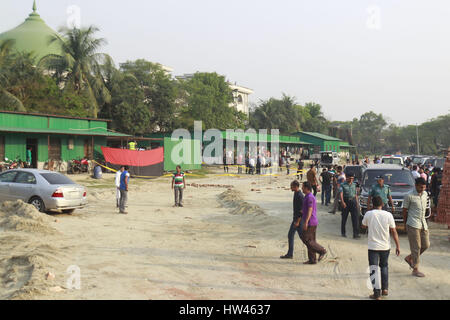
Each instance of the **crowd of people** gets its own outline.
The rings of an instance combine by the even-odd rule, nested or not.
[[[335,165],[328,169],[323,167],[321,173],[317,172],[317,163],[311,163],[306,174],[306,181],[302,182],[305,164],[300,157],[297,161],[297,180],[291,181],[290,188],[294,192],[293,203],[293,218],[288,233],[288,252],[279,258],[284,259],[292,259],[294,252],[294,239],[296,233],[307,248],[308,260],[303,263],[313,265],[323,260],[327,254],[327,250],[316,241],[316,233],[319,222],[317,212],[317,193],[321,192],[321,206],[329,206],[333,197],[333,206],[329,213],[335,214],[338,209],[342,211],[341,226],[341,236],[346,238],[346,225],[348,217],[352,219],[353,239],[360,239],[360,227],[368,229],[368,257],[373,288],[373,293],[369,298],[379,300],[384,296],[388,296],[388,260],[391,247],[390,238],[391,234],[396,244],[396,255],[400,256],[400,246],[393,214],[393,201],[389,186],[384,183],[384,175],[377,176],[375,184],[371,186],[367,204],[367,210],[361,222],[361,216],[358,197],[359,191],[352,173],[345,175],[344,170],[345,166]],[[419,270],[420,256],[430,247],[429,232],[426,217],[428,190],[435,196],[442,177],[437,176],[441,173],[434,168],[425,168],[413,165],[410,168],[415,179],[415,187],[412,193],[407,194],[403,200],[403,223],[408,235],[408,239],[411,253],[403,259],[412,270],[412,275],[418,277],[426,276]],[[244,162],[247,174],[264,174],[267,169],[272,167],[272,160],[270,151],[263,149],[253,157],[248,153],[245,158],[245,162],[242,156],[238,156],[238,163]],[[127,213],[125,209],[128,196],[129,175],[127,166],[122,166],[116,175],[117,203],[120,213]],[[186,187],[185,174],[181,170],[181,166],[177,166],[176,171],[172,177],[172,188],[174,191],[175,207],[182,207],[183,191]],[[288,175],[291,155],[282,151],[280,155],[280,167],[285,166]],[[231,163],[233,153],[224,153],[224,171],[229,172],[227,163]],[[376,281],[379,269],[381,282]],[[242,174],[242,166],[238,166],[238,172]],[[368,161],[367,156],[364,161]]]
[[[333,166],[330,170],[323,168],[318,180],[313,164],[310,169],[307,174],[307,181],[303,182],[302,194],[299,189],[300,182],[296,180],[291,183],[291,189],[294,193],[293,205],[294,215],[288,234],[288,252],[279,258],[288,259],[293,259],[295,232],[308,248],[308,260],[305,264],[314,264],[323,259],[327,251],[317,243],[315,235],[318,222],[315,204],[303,204],[307,195],[316,202],[314,191],[320,181],[322,187],[321,204],[327,206],[331,203],[331,195],[333,191],[334,203],[333,209],[328,212],[334,214],[338,208],[342,211],[341,228],[341,235],[346,238],[346,224],[348,216],[351,216],[354,239],[360,239],[360,227],[368,229],[368,253],[373,291],[369,298],[379,300],[384,296],[388,296],[388,259],[390,251],[390,234],[396,243],[396,255],[400,256],[400,246],[393,214],[393,201],[389,186],[384,184],[384,175],[376,176],[376,183],[370,187],[367,210],[360,224],[360,212],[357,186],[354,182],[354,175],[350,173],[345,175],[344,170],[345,166]],[[420,278],[425,276],[419,269],[420,256],[430,247],[429,231],[426,219],[428,192],[434,193],[439,183],[438,175],[439,171],[431,170],[431,176],[425,173],[425,169],[411,166],[412,174],[415,178],[415,184],[413,192],[406,195],[403,200],[402,216],[404,228],[407,232],[410,249],[410,253],[404,260],[412,270],[412,275]],[[381,282],[375,280],[379,269]]]

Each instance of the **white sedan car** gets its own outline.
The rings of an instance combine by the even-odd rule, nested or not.
[[[7,201],[21,200],[27,203],[34,205],[39,211],[44,212],[51,210],[60,210],[64,213],[71,213],[76,209],[82,208],[87,205],[87,195],[85,187],[77,184],[66,176],[60,173],[46,170],[28,169],[17,169],[0,173],[0,202]]]

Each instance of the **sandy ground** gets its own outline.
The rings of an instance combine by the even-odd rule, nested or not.
[[[340,215],[327,214],[328,208],[318,204],[319,213],[318,242],[328,250],[328,258],[316,265],[302,265],[307,258],[305,247],[297,236],[293,260],[282,260],[278,257],[287,252],[287,234],[292,217],[292,192],[287,188],[293,177],[221,176],[217,174],[201,179],[188,179],[188,183],[232,185],[237,208],[229,207],[218,197],[228,189],[221,187],[188,187],[185,191],[184,208],[173,208],[173,196],[168,177],[151,180],[132,180],[129,195],[128,215],[119,214],[115,206],[113,175],[107,175],[99,182],[85,176],[71,176],[80,183],[89,187],[89,206],[70,215],[52,215],[49,220],[42,221],[46,228],[11,228],[11,223],[0,225],[0,244],[3,249],[0,254],[0,299],[326,299],[366,299],[371,292],[368,288],[367,236],[357,240],[340,238]],[[426,278],[414,278],[403,259],[410,252],[406,234],[401,235],[401,256],[390,256],[390,299],[450,299],[450,252],[449,231],[446,226],[431,223],[431,247],[422,257],[421,269],[426,274]],[[71,265],[79,269],[80,289],[71,289],[66,280],[74,277],[67,272]],[[347,229],[351,235],[351,223],[349,218]],[[46,279],[48,271],[56,277]]]

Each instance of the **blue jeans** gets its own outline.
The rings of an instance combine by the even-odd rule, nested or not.
[[[326,185],[322,184],[322,188],[321,199],[322,205],[324,202],[324,197],[325,199],[325,204],[328,205],[331,201],[331,194],[332,188],[331,184]]]
[[[380,296],[382,290],[388,290],[388,261],[390,250],[381,251],[375,250],[368,250],[368,256],[369,260],[371,281],[374,289],[375,296]],[[376,269],[378,273],[378,266],[380,267],[381,281],[381,289],[377,280],[373,279],[376,275],[375,272]]]
[[[288,241],[289,247],[287,255],[292,256],[293,256],[294,247],[294,243],[295,233],[297,232],[301,240],[301,236],[302,230],[303,220],[301,220],[299,227],[295,227],[294,225],[295,221],[292,221],[288,234]]]

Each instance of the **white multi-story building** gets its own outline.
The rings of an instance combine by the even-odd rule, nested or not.
[[[232,91],[234,100],[231,104],[231,106],[236,108],[237,110],[249,115],[249,95],[253,93],[253,90],[252,90],[248,88],[229,83],[229,86]]]

